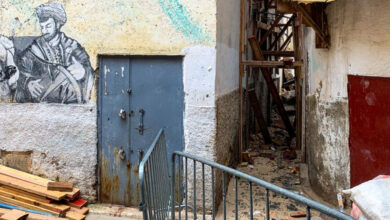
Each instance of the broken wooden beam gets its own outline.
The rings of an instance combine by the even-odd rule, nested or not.
[[[292,126],[284,107],[280,97],[273,81],[272,77],[267,68],[261,67],[261,71],[268,86],[270,92],[274,100],[280,115],[284,123],[291,138],[295,136],[295,132],[293,126]],[[250,44],[252,48],[254,59],[260,61],[265,61],[264,57],[261,52],[260,47],[256,40],[256,36],[252,36],[248,38]]]
[[[303,65],[303,62],[301,61],[289,62],[291,61],[243,61],[242,64],[245,65],[254,67],[267,68],[291,68],[298,67]]]
[[[256,93],[254,89],[248,91],[248,97],[255,116],[258,122],[259,126],[264,138],[265,144],[268,144],[272,142],[271,136],[270,136],[267,125],[262,113],[260,104],[257,97]]]

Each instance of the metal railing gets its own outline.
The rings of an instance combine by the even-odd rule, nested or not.
[[[144,220],[164,219],[168,219],[170,210],[171,192],[168,163],[165,137],[163,129],[161,129],[151,146],[143,158],[139,166],[139,175],[141,194],[141,203],[139,208],[143,213]]]
[[[184,198],[185,215],[185,219],[189,218],[187,209],[188,203],[187,196],[188,198],[188,161],[193,160],[193,179],[191,180],[193,184],[192,192],[194,212],[193,217],[197,220],[196,189],[197,189],[196,172],[196,163],[199,163],[201,167],[202,179],[201,193],[202,199],[201,211],[202,219],[206,219],[205,194],[205,166],[211,167],[211,179],[212,219],[214,220],[216,215],[215,200],[215,172],[218,171],[222,172],[222,185],[223,219],[226,219],[226,199],[227,185],[226,174],[230,175],[234,178],[235,188],[235,219],[239,219],[238,198],[238,180],[240,179],[248,181],[249,187],[249,209],[250,219],[253,220],[253,211],[254,207],[253,202],[253,185],[258,185],[265,188],[266,192],[266,219],[270,220],[270,191],[271,191],[303,204],[306,205],[306,218],[311,220],[311,209],[314,209],[331,217],[343,220],[353,220],[353,218],[343,213],[312,200],[280,187],[270,183],[236,170],[191,154],[180,152],[175,152],[172,156],[172,187],[171,191],[175,193],[175,177],[176,168],[181,167],[181,163],[184,163],[184,183],[185,189],[183,195],[187,195],[182,198],[182,193],[179,189],[177,201],[182,201]],[[171,219],[175,220],[175,211],[177,207],[171,206]],[[172,194],[171,198],[172,204],[175,200],[175,194]],[[181,205],[178,214],[179,219],[181,219]],[[181,176],[181,169],[178,169],[179,175],[177,176]],[[176,166],[176,162],[178,162],[179,166]],[[206,195],[210,195],[208,191]]]
[[[144,220],[159,220],[176,219],[176,214],[180,220],[183,214],[185,219],[189,218],[188,210],[191,209],[193,219],[198,219],[196,214],[202,214],[202,219],[206,220],[206,188],[212,191],[207,193],[207,198],[211,199],[211,217],[214,220],[216,217],[216,192],[215,188],[216,184],[217,176],[221,175],[222,186],[223,220],[227,219],[226,210],[227,175],[233,176],[235,185],[235,211],[234,209],[235,219],[239,219],[239,211],[238,203],[239,199],[238,190],[238,179],[248,181],[249,189],[249,212],[251,220],[254,218],[253,187],[257,185],[265,188],[266,219],[270,220],[270,191],[276,193],[303,204],[306,206],[306,218],[311,220],[311,208],[332,217],[343,220],[353,220],[353,218],[343,213],[312,200],[270,183],[233,169],[197,156],[182,152],[175,152],[172,154],[171,175],[169,175],[168,163],[164,131],[161,130],[141,162],[139,168],[139,175],[141,194],[141,203],[139,208],[143,213]],[[193,175],[191,181],[193,185],[189,188],[188,162],[192,160]],[[201,190],[200,195],[201,205],[197,205],[197,188]],[[197,171],[201,174],[201,185],[197,186]],[[211,183],[206,187],[205,178],[208,174]],[[197,170],[197,163],[200,165],[201,170]],[[192,201],[188,200],[192,194]],[[206,174],[206,170],[212,172]],[[196,210],[198,206],[202,210]],[[184,208],[185,213],[181,214]]]

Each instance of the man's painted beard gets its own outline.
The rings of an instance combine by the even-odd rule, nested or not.
[[[43,34],[43,38],[47,41],[51,41],[58,33],[58,31],[52,33],[48,33],[44,35]]]

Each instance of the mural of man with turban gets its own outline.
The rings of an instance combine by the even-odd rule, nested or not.
[[[89,57],[84,48],[76,41],[68,37],[60,30],[67,20],[66,13],[62,5],[56,2],[51,2],[38,6],[35,10],[40,24],[42,35],[33,41],[33,42],[22,54],[19,59],[18,66],[20,70],[20,75],[16,97],[17,102],[28,102],[67,103],[84,103],[88,101],[93,84],[93,70],[90,63]]]

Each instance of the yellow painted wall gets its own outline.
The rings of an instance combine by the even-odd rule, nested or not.
[[[181,54],[183,48],[193,45],[200,45],[215,46],[216,26],[216,4],[214,0],[64,0],[59,1],[64,5],[68,19],[62,30],[66,35],[78,41],[87,51],[91,59],[92,66],[96,68],[98,54],[145,55],[174,55]],[[34,9],[39,5],[49,1],[37,0],[0,0],[0,34],[7,36],[40,36],[40,29],[38,20],[34,14]]]

